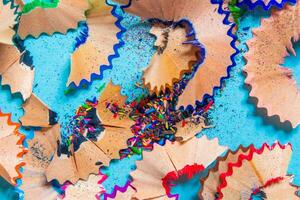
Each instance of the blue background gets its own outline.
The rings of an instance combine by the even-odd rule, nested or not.
[[[118,8],[118,13],[124,17],[121,23],[127,30],[122,37],[126,45],[119,49],[120,57],[113,60],[113,69],[104,71],[104,80],[95,80],[90,87],[78,89],[74,94],[65,95],[66,84],[70,70],[70,55],[74,50],[77,37],[80,37],[84,25],[73,31],[69,31],[67,35],[55,34],[51,36],[42,35],[39,39],[27,38],[24,44],[33,58],[33,64],[35,68],[34,93],[54,111],[58,113],[59,121],[62,126],[62,134],[67,135],[66,126],[77,109],[87,98],[99,97],[98,87],[112,79],[114,83],[122,86],[122,94],[127,95],[129,101],[146,92],[135,86],[135,82],[141,82],[142,71],[149,62],[155,51],[153,47],[155,39],[149,33],[150,25],[146,22],[142,23],[139,18],[123,13]],[[259,147],[265,142],[271,144],[278,140],[282,143],[290,142],[293,146],[293,155],[288,172],[295,175],[294,183],[300,186],[300,158],[300,146],[299,127],[293,130],[284,130],[280,127],[274,125],[257,113],[254,105],[248,98],[249,90],[244,87],[244,77],[242,70],[245,64],[240,53],[236,58],[237,66],[232,69],[231,76],[224,85],[223,89],[216,92],[214,109],[210,111],[209,117],[214,127],[203,131],[199,135],[207,134],[210,138],[218,137],[221,144],[233,149],[237,148],[240,144],[247,145],[252,143]],[[130,171],[134,169],[135,160],[140,159],[137,155],[120,161],[113,161],[108,168],[101,170],[109,176],[103,185],[109,194],[115,185],[124,186],[129,177]],[[245,41],[252,37],[251,28],[260,26],[260,18],[270,16],[262,9],[258,8],[253,11],[247,12],[241,20],[238,33],[241,42],[238,48],[247,51]],[[22,105],[22,100],[19,95],[11,95],[9,87],[1,87],[0,92],[0,109],[6,113],[12,113],[13,121],[17,122],[23,114]],[[172,189],[172,193],[178,193],[181,199],[195,199],[200,186],[198,174],[191,180],[181,184]],[[300,84],[300,58],[291,56],[285,59],[284,66],[290,66],[294,73],[294,78]],[[0,199],[17,199],[17,192],[3,180],[0,180]],[[30,138],[34,137],[32,131],[20,130]],[[296,42],[294,46],[299,56],[300,53],[300,44]]]

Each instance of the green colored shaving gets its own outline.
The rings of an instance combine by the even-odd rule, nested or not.
[[[136,147],[131,147],[132,152],[138,155],[141,155],[142,154],[142,150],[140,147],[140,149]]]
[[[97,90],[97,92],[101,92],[105,87],[106,86],[104,82]]]
[[[239,7],[237,6],[238,0],[230,0],[228,7],[229,7],[229,10],[232,15],[234,21],[237,26],[239,25],[239,20],[243,15],[245,11]]]
[[[22,9],[22,14],[24,14],[28,13],[33,10],[37,7],[46,8],[56,8],[59,2],[59,0],[51,0],[51,2],[47,1],[46,3],[45,0],[33,0],[33,1],[27,4],[26,3]]]

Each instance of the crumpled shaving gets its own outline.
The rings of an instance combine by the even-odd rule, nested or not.
[[[144,83],[146,87],[150,90],[150,92],[158,94],[162,91],[164,92],[166,88],[172,90],[174,83],[179,81],[182,77],[184,73],[191,72],[192,66],[196,64],[198,59],[200,59],[201,55],[200,50],[201,52],[200,44],[195,39],[193,34],[191,34],[191,26],[186,20],[174,25],[169,23],[165,25],[159,23],[152,26],[150,33],[156,36],[155,46],[157,50],[152,59],[147,67],[144,71],[143,76]]]
[[[232,35],[230,35],[231,26],[223,23],[224,19],[230,13],[222,11],[220,14],[221,6],[217,3],[213,3],[209,0],[205,1],[194,0],[190,1],[182,0],[130,0],[126,1],[122,0],[117,1],[123,3],[130,3],[129,7],[124,10],[146,19],[158,19],[167,22],[165,21],[177,22],[183,19],[187,19],[192,25],[198,41],[200,41],[205,51],[205,58],[194,75],[193,79],[188,82],[186,88],[179,97],[179,106],[183,106],[194,105],[197,100],[201,102],[205,95],[213,96],[213,89],[220,86],[220,80],[224,77],[228,77],[227,70],[232,63],[231,56],[235,54],[235,49],[230,45],[234,40]]]
[[[299,6],[298,2],[295,6],[287,5],[281,10],[274,10],[269,19],[262,19],[261,26],[253,30],[254,36],[247,44],[249,49],[245,56],[247,64],[244,70],[247,74],[245,83],[251,85],[251,90],[249,95],[258,99],[257,107],[267,109],[267,115],[270,116],[277,115],[281,122],[289,121],[294,128],[300,123],[299,109],[300,111],[300,99],[299,90],[295,81],[291,70],[282,66],[285,57],[291,53],[295,55],[292,40],[295,42],[299,40],[300,28],[300,15]]]
[[[78,42],[76,49],[71,57],[71,71],[68,80],[67,85],[75,86],[76,87],[81,86],[84,84],[88,84],[96,78],[101,78],[103,75],[103,70],[106,69],[111,68],[111,59],[118,56],[118,52],[115,49],[123,44],[120,36],[124,31],[120,23],[121,17],[116,14],[115,11],[116,7],[107,5],[106,0],[91,0],[90,3],[91,8],[87,10],[86,15],[86,22],[88,29],[86,35],[86,40]],[[118,43],[118,37],[121,40]]]

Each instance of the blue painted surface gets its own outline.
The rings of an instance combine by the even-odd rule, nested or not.
[[[171,193],[172,194],[179,194],[179,197],[177,197],[181,200],[193,200],[193,199],[197,200],[198,198],[198,192],[200,189],[201,188],[200,181],[199,181],[202,174],[203,173],[199,173],[199,174],[194,175],[192,179],[188,180],[189,179],[185,178],[178,180],[181,181],[174,184],[178,184],[176,186],[172,188]]]
[[[14,188],[5,181],[4,179],[0,178],[0,199],[3,200],[14,199],[18,199],[18,195],[15,191],[14,193]]]
[[[42,36],[37,39],[28,39],[25,43],[26,49],[30,51],[33,56],[33,63],[35,67],[35,81],[34,93],[48,105],[53,110],[58,113],[59,121],[63,127],[63,135],[69,134],[64,128],[67,124],[78,106],[84,102],[86,98],[91,98],[99,95],[98,89],[102,84],[108,82],[111,78],[114,83],[122,86],[122,93],[128,96],[128,99],[131,100],[143,93],[141,89],[134,86],[136,81],[141,81],[142,70],[149,62],[154,52],[153,45],[154,39],[148,32],[150,28],[149,24],[145,23],[140,26],[140,19],[125,14],[122,25],[129,30],[122,36],[125,42],[125,46],[120,49],[120,58],[113,59],[113,69],[104,72],[104,80],[97,80],[93,82],[91,86],[86,89],[81,89],[70,95],[64,95],[64,91],[70,69],[70,56],[76,43],[76,39],[80,34],[82,27],[75,31],[70,31],[67,35],[55,34],[52,36]],[[300,172],[297,168],[300,164],[299,156],[300,152],[300,145],[299,128],[292,131],[284,131],[280,128],[276,128],[261,117],[255,113],[255,107],[252,103],[248,102],[248,90],[243,86],[244,76],[241,71],[244,65],[241,56],[237,56],[235,61],[239,64],[231,71],[231,78],[226,81],[226,87],[219,91],[215,98],[215,107],[210,113],[211,120],[215,127],[202,132],[201,135],[205,134],[211,137],[218,137],[222,145],[225,145],[233,149],[237,148],[239,144],[248,145],[253,142],[257,147],[265,142],[272,143],[277,140],[283,143],[290,142],[293,144],[294,154],[288,171],[296,175],[294,183],[300,185]],[[135,168],[134,163],[139,157],[135,156],[121,161],[115,161],[106,169],[101,172],[108,174],[109,178],[105,181],[104,186],[108,193],[112,192],[114,184],[123,186],[129,177],[129,172]],[[0,88],[0,107],[3,112],[11,112],[13,117],[13,121],[17,121],[24,114],[21,108],[22,100],[19,96],[11,97],[10,92],[7,88]],[[240,28],[239,35],[242,42],[239,46],[240,49],[247,50],[243,42],[252,37],[251,30],[247,27],[258,27],[260,16],[267,17],[268,15],[259,8],[246,14],[240,24]],[[200,187],[197,176],[191,180],[174,188],[171,193],[180,193],[180,199],[194,199]],[[14,194],[11,187],[6,186],[2,181],[0,189],[0,199],[13,199]],[[290,57],[286,59],[284,66],[294,66],[295,77],[300,83],[298,68],[299,62],[297,58]],[[295,46],[296,51],[300,53],[300,47]],[[31,138],[32,134],[27,133]]]

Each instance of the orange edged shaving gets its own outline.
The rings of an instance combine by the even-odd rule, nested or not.
[[[16,184],[16,180],[22,178],[20,171],[20,167],[24,166],[25,163],[22,159],[23,155],[28,151],[24,148],[23,143],[25,136],[19,133],[20,124],[12,122],[10,114],[5,114],[0,111],[0,147],[1,151],[0,160],[0,176],[4,178],[6,181],[15,186]]]

